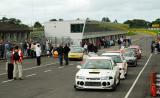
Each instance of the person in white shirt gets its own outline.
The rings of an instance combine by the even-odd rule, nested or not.
[[[39,43],[36,48],[36,55],[37,61],[37,65],[40,66],[41,62],[41,49]]]

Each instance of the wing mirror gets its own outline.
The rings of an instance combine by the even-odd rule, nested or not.
[[[77,65],[77,69],[81,69],[81,66],[79,65]]]

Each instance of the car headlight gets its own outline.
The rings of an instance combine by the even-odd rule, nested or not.
[[[100,78],[102,79],[100,80],[109,80],[114,78],[111,76],[105,76]]]
[[[83,76],[76,76],[76,79],[79,79],[84,80],[86,78]]]

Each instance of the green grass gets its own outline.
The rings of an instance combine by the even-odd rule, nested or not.
[[[120,30],[127,31],[129,27],[129,26],[125,24],[115,23],[111,23],[107,22],[106,24],[105,22],[101,24],[101,26],[109,28],[113,30]]]
[[[132,36],[137,34],[134,32],[129,31],[127,34],[127,36]]]
[[[147,34],[153,36],[155,36],[156,35],[158,31],[156,30],[149,30],[141,28],[142,29],[137,28],[133,28],[131,29],[132,28],[128,29],[128,32],[133,32]]]

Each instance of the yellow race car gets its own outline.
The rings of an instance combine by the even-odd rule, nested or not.
[[[71,59],[76,59],[83,60],[84,50],[83,48],[79,47],[73,47],[75,48],[71,48],[70,53],[69,51],[68,58]]]

